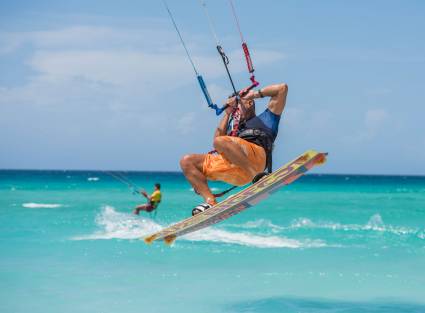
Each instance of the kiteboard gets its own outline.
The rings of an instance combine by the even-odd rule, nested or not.
[[[234,215],[250,207],[255,205],[283,186],[290,184],[316,165],[325,164],[327,153],[320,153],[313,150],[308,150],[297,158],[270,174],[265,176],[255,183],[219,203],[203,212],[179,222],[148,236],[144,238],[144,241],[149,244],[157,240],[162,240],[167,244],[172,244],[177,237],[199,230],[229,218]]]

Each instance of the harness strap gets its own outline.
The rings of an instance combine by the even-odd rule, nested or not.
[[[230,133],[230,136],[237,136],[239,129],[240,122],[241,116],[241,111],[239,107],[232,112],[232,117],[231,115],[233,126],[232,124],[232,129]]]
[[[263,147],[266,153],[266,168],[268,173],[272,173],[272,157],[273,143],[274,139],[271,135],[264,131],[260,129],[245,129],[238,134],[238,138],[239,137],[262,147]]]
[[[219,193],[215,194],[212,195],[217,198],[220,197],[221,197],[234,189],[238,187],[239,186],[233,186]]]

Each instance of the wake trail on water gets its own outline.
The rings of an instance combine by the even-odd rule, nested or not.
[[[94,240],[117,239],[140,239],[167,226],[168,225],[162,225],[148,218],[141,218],[132,214],[117,212],[112,206],[105,206],[96,217],[95,222],[100,229],[92,234],[72,237],[71,240]],[[258,235],[245,232],[234,232],[211,227],[183,236],[179,239],[189,241],[201,241],[240,245],[261,248],[318,248],[327,246],[325,242],[321,240],[300,240],[292,239],[280,236],[274,236]]]
[[[324,230],[341,234],[346,233],[356,233],[360,236],[366,239],[371,236],[368,234],[386,234],[408,238],[413,237],[421,239],[425,239],[425,228],[418,228],[385,224],[380,214],[376,213],[370,217],[364,224],[345,224],[337,222],[327,221],[314,221],[308,218],[302,217],[295,219],[287,226],[277,225],[268,220],[263,218],[246,222],[242,224],[227,224],[226,227],[233,229],[259,229],[264,230],[275,235],[301,230]]]
[[[285,230],[296,229],[324,229],[338,231],[371,232],[389,233],[395,235],[401,236],[406,235],[413,235],[421,239],[425,239],[425,229],[415,228],[400,226],[389,225],[385,224],[380,214],[375,214],[369,218],[366,224],[345,224],[334,222],[314,222],[307,218],[300,218],[293,221],[290,226],[281,228]]]
[[[27,208],[35,209],[46,208],[59,208],[63,206],[62,204],[57,204],[39,203],[24,203],[23,202],[22,207]]]

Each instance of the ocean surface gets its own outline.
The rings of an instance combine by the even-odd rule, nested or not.
[[[105,172],[87,171],[0,171],[0,313],[95,312],[115,313],[149,312],[194,312],[198,313],[221,312],[341,312],[348,313],[425,312],[425,177],[325,175],[306,175],[257,205],[217,225],[183,237],[170,247],[160,242],[148,246],[139,238],[189,216],[192,208],[201,201],[180,173],[150,172],[118,172],[122,176],[151,193],[155,182],[162,183],[163,200],[155,216],[147,214],[132,215],[133,206],[145,202],[144,198],[133,194],[126,184]],[[226,186],[216,182],[211,188],[218,191]]]

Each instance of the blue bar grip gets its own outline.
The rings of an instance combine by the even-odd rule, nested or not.
[[[202,91],[208,104],[208,106],[216,111],[216,115],[220,115],[225,109],[224,107],[222,108],[218,108],[218,106],[212,102],[212,100],[208,91],[205,83],[202,76],[201,75],[197,75],[197,78]]]
[[[213,105],[213,103],[210,96],[205,83],[202,76],[201,75],[197,75],[197,78],[202,91],[205,97],[209,107],[212,107]]]

